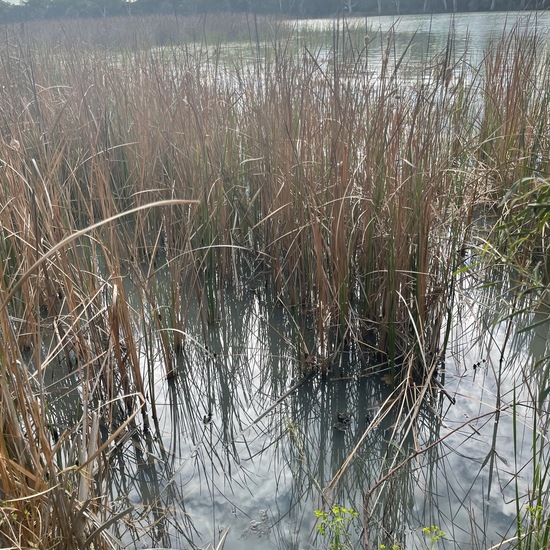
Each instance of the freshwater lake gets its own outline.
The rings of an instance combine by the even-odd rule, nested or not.
[[[433,548],[480,549],[515,547],[515,542],[499,544],[516,534],[516,494],[526,498],[533,478],[533,433],[544,434],[548,418],[533,419],[533,399],[548,363],[550,324],[541,321],[535,328],[521,331],[528,324],[548,319],[548,307],[505,320],[509,281],[503,273],[494,273],[494,286],[481,287],[475,273],[460,274],[450,344],[441,365],[440,378],[444,390],[427,398],[414,423],[410,404],[393,401],[392,387],[383,375],[373,373],[372,357],[352,341],[333,363],[329,376],[313,375],[282,399],[304,373],[303,344],[312,344],[311,320],[291,314],[258,279],[252,277],[224,295],[222,311],[216,323],[203,332],[199,315],[190,303],[183,352],[177,356],[178,374],[175,381],[167,382],[161,364],[147,389],[154,393],[158,422],[150,435],[139,432],[112,454],[111,490],[118,510],[134,509],[113,527],[113,534],[128,548],[222,548],[234,550],[327,548],[329,542],[317,533],[315,511],[327,506],[324,501],[356,509],[360,515],[348,525],[352,547],[378,550],[381,543],[404,550],[430,547],[422,528],[434,525],[446,533]],[[458,60],[468,45],[466,63],[477,65],[492,40],[517,23],[534,32],[548,35],[550,14],[480,13],[474,14],[367,18],[346,20],[346,24],[364,27],[369,38],[366,71],[379,71],[384,32],[394,27],[397,45],[408,47],[405,63],[423,63],[445,47],[452,25]],[[294,21],[295,26],[333,29],[334,21]],[[171,307],[169,291],[158,310]],[[129,301],[136,300],[128,283]]]

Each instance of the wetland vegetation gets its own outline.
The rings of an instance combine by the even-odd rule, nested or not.
[[[376,26],[364,20],[335,20],[327,27],[293,25],[270,18],[226,16],[177,19],[157,17],[38,23],[2,28],[0,108],[0,412],[0,541],[6,548],[258,547],[258,538],[278,548],[334,547],[335,520],[330,510],[352,510],[337,538],[347,545],[369,548],[546,548],[549,541],[547,441],[550,173],[550,62],[547,31],[535,19],[511,21],[480,50],[457,32],[451,18],[442,44],[429,31],[399,35],[399,23]],[[245,501],[257,492],[270,507],[251,511]],[[316,536],[319,517],[333,541]],[[458,468],[449,455],[464,455]]]

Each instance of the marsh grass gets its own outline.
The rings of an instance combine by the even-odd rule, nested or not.
[[[536,160],[543,170],[530,177],[520,177],[510,188],[500,202],[502,216],[491,225],[492,237],[482,244],[482,255],[490,264],[500,266],[501,273],[508,273],[509,277],[505,287],[508,291],[505,299],[500,301],[503,305],[501,320],[510,323],[520,322],[523,326],[518,333],[540,339],[543,345],[534,347],[536,351],[531,362],[527,363],[522,372],[523,385],[529,389],[528,407],[532,412],[533,433],[529,446],[531,451],[529,465],[533,473],[526,487],[515,479],[515,495],[517,523],[515,536],[508,541],[518,548],[536,549],[548,547],[550,539],[550,521],[546,511],[548,506],[548,442],[544,434],[547,429],[548,417],[545,403],[548,393],[548,362],[550,351],[547,347],[549,314],[548,300],[549,250],[547,238],[550,217],[548,173],[545,166],[546,158],[540,157]],[[517,458],[522,454],[518,442],[522,428],[522,415],[520,409],[524,404],[521,399],[514,400],[514,452]]]
[[[470,225],[478,209],[495,206],[515,181],[535,182],[548,166],[548,59],[540,58],[537,39],[516,29],[488,50],[482,67],[469,67],[466,54],[457,59],[451,35],[446,50],[419,68],[416,77],[404,76],[404,57],[396,57],[393,32],[373,38],[381,52],[380,73],[365,72],[366,44],[345,26],[335,25],[328,49],[303,41],[279,25],[251,20],[222,28],[219,21],[157,19],[63,22],[61,34],[53,30],[57,23],[5,29],[0,49],[1,94],[0,186],[2,367],[2,530],[5,544],[26,548],[43,539],[67,549],[93,541],[96,548],[110,546],[108,504],[102,487],[108,472],[104,454],[121,439],[158,421],[152,385],[159,351],[165,377],[174,379],[180,355],[185,352],[190,295],[200,304],[203,337],[223,322],[224,289],[244,286],[243,274],[261,273],[261,280],[296,317],[313,320],[314,337],[307,347],[295,346],[299,363],[305,351],[323,366],[333,362],[349,343],[369,350],[388,373],[410,423],[406,431],[410,437],[444,349],[451,317],[456,275],[468,243]],[[77,422],[60,430],[49,421],[46,377],[59,364],[79,389]],[[139,309],[132,308],[125,288],[129,278],[138,292]],[[163,264],[170,273],[169,285],[161,285],[156,275]],[[384,471],[391,473],[402,461],[401,446]],[[249,38],[234,47],[227,46],[228,32]],[[377,489],[392,478],[382,472]]]

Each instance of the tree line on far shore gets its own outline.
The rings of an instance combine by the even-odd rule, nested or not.
[[[103,17],[121,15],[141,15],[159,13],[179,15],[187,15],[214,12],[248,12],[306,17],[324,17],[338,14],[391,15],[400,15],[418,13],[485,11],[544,10],[550,8],[550,0],[23,0],[19,6],[0,0],[0,23],[18,22],[28,20],[70,17]]]

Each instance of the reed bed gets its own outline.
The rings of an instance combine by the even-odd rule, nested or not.
[[[110,547],[108,506],[102,488],[108,474],[105,453],[121,439],[156,422],[156,404],[146,381],[158,376],[156,354],[159,349],[165,377],[175,377],[176,356],[185,349],[190,296],[200,304],[203,335],[220,321],[227,286],[243,288],[254,273],[299,319],[313,318],[314,341],[296,348],[299,360],[307,355],[323,374],[345,346],[360,345],[388,372],[404,396],[412,386],[417,404],[425,398],[445,347],[454,299],[455,274],[463,265],[473,218],[482,210],[496,207],[511,185],[548,174],[549,120],[547,86],[550,75],[548,57],[541,58],[538,39],[517,29],[493,44],[482,65],[471,67],[466,53],[457,56],[451,33],[446,50],[421,66],[412,80],[394,49],[394,32],[364,39],[336,24],[329,47],[302,40],[280,26],[254,19],[235,23],[232,38],[252,37],[231,45],[203,23],[202,34],[185,40],[198,21],[159,19],[107,20],[90,25],[76,22],[54,23],[4,29],[0,49],[0,179],[2,386],[2,542],[15,547],[31,547],[44,539],[59,547]],[[78,386],[75,417],[60,432],[48,419],[49,376]],[[380,48],[381,72],[370,72],[365,62],[368,48]],[[126,288],[129,278],[138,290],[140,308],[131,307]],[[168,288],[159,285],[155,274],[163,263],[171,274]],[[419,415],[419,404],[411,405],[411,418]]]

